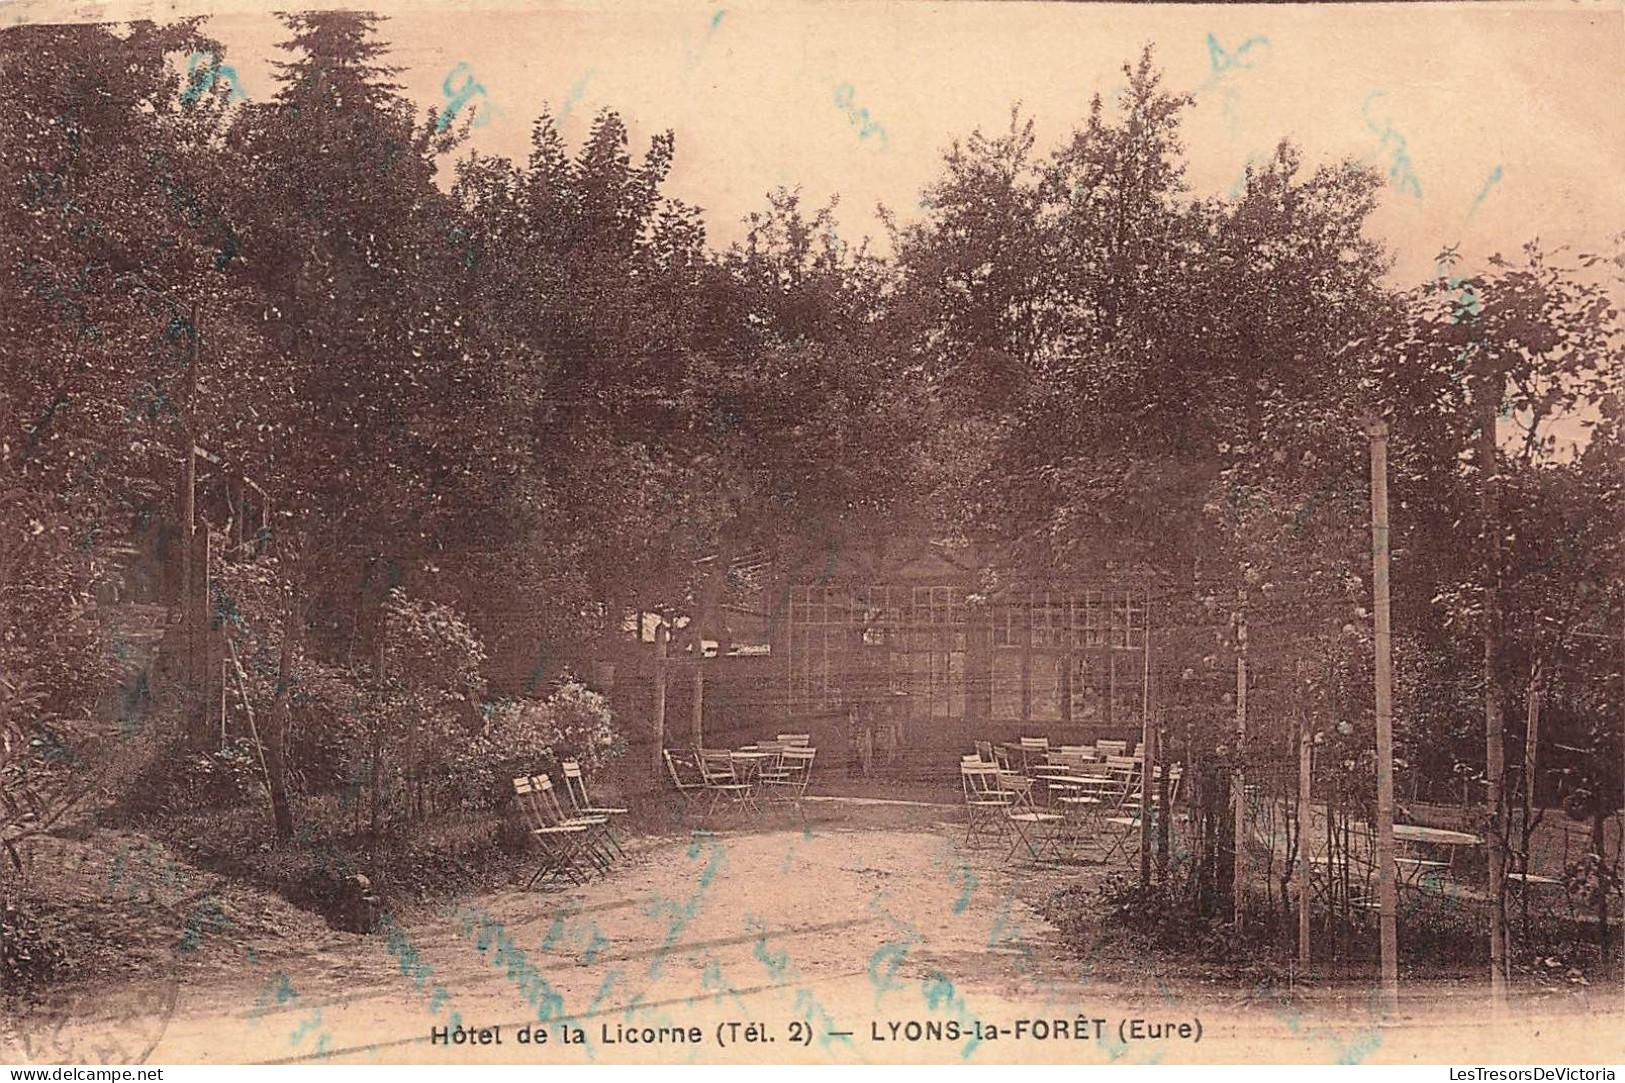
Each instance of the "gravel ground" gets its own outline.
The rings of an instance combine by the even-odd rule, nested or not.
[[[812,805],[810,824],[744,825],[707,834],[638,839],[610,876],[570,889],[527,891],[515,885],[402,909],[371,935],[344,934],[272,895],[190,868],[164,847],[132,834],[105,831],[41,854],[60,892],[43,918],[73,939],[93,975],[32,1004],[11,1004],[0,1038],[0,1060],[46,1062],[149,1059],[156,1063],[267,1061],[331,1058],[343,1061],[808,1060],[1175,1061],[1235,1057],[1332,1063],[1362,1060],[1574,1062],[1621,1059],[1619,990],[1597,990],[1591,1001],[1520,1005],[1514,1022],[1491,1025],[1458,985],[1408,985],[1401,1021],[1379,1029],[1370,998],[1359,990],[1313,990],[1289,997],[1276,990],[1238,988],[1179,960],[1145,957],[1108,931],[1081,954],[1068,948],[1036,907],[1053,888],[1103,877],[1102,869],[1010,870],[996,851],[961,849],[956,808],[825,804]],[[432,1046],[433,1029],[502,1027],[502,1044]],[[545,1047],[519,1043],[519,1028],[540,1018],[580,1028],[581,1043],[565,1043],[556,1025]],[[763,1042],[731,1041],[729,1023],[759,1023]],[[1160,1038],[1134,1038],[1133,1019],[1167,1027]],[[1179,1025],[1202,1024],[1201,1041],[1180,1036]],[[963,1028],[956,1038],[930,1036],[952,1022]],[[663,1044],[636,1042],[651,1027]]]

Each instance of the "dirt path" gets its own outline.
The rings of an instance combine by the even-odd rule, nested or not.
[[[719,1059],[1177,1061],[1247,1056],[1309,1061],[1542,1059],[1560,1064],[1609,1042],[1619,1058],[1619,1016],[1552,1011],[1492,1027],[1436,990],[1411,990],[1404,1024],[1379,1030],[1365,997],[1328,995],[1291,1007],[1266,995],[1192,986],[1122,952],[1102,958],[1075,959],[1029,901],[1086,873],[1005,869],[998,853],[961,851],[949,810],[915,810],[906,824],[882,828],[835,818],[804,827],[643,841],[610,876],[571,890],[528,892],[515,888],[391,915],[383,933],[347,935],[278,911],[258,925],[203,922],[172,968],[70,997],[45,1028],[35,1019],[31,1060],[95,1059],[98,1035],[111,1054],[132,1055],[150,1040],[152,1063],[334,1060],[370,1062],[487,1060],[529,1062]],[[501,1027],[501,1045],[432,1045],[433,1030],[460,1025],[467,1030]],[[582,1043],[562,1042],[563,1027],[552,1026],[545,1046],[520,1043],[521,1028],[540,1019],[580,1029]],[[644,1028],[666,1029],[658,1046],[638,1041]],[[742,1041],[751,1022],[761,1024],[763,1042]]]

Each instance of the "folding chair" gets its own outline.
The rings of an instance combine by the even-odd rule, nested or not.
[[[801,818],[805,821],[804,799],[809,785],[816,749],[801,747],[789,747],[782,752],[780,775],[765,778],[763,782],[764,793],[768,801],[788,804],[794,807]]]
[[[542,804],[540,789],[529,776],[512,779],[516,803],[526,827],[543,853],[543,860],[526,884],[526,889],[555,878],[567,878],[575,883],[585,883],[587,879],[577,860],[577,855],[586,841],[589,829],[586,825],[562,825],[551,822]]]
[[[757,767],[757,776],[764,785],[772,781],[783,779],[788,774],[784,762],[784,753],[790,746],[783,741],[761,741],[756,748],[765,755]]]
[[[1142,765],[1131,757],[1111,755],[1106,762],[1107,784],[1100,793],[1103,815],[1099,817],[1098,823],[1104,842],[1100,860],[1109,861],[1118,853],[1127,858],[1129,840],[1138,838],[1141,770]]]
[[[776,735],[776,740],[786,745],[800,747],[810,747],[810,734],[802,733],[781,733]]]
[[[1165,770],[1161,764],[1153,770],[1151,786],[1139,786],[1129,793],[1123,804],[1123,808],[1138,813],[1148,802],[1155,814],[1158,809],[1161,800],[1159,783]],[[1170,809],[1177,805],[1180,786],[1183,774],[1183,767],[1179,764],[1175,764],[1167,769],[1168,779],[1168,798]]]
[[[708,816],[724,803],[749,811],[757,811],[754,794],[750,785],[739,780],[735,772],[731,753],[726,750],[702,750],[696,753],[706,790],[710,795],[710,800],[704,815]]]
[[[1025,774],[1033,765],[1044,763],[1049,752],[1049,742],[1047,737],[1021,737],[1018,743],[1021,756],[1021,769]]]
[[[967,828],[964,845],[971,847],[976,839],[989,835],[1002,842],[1009,827],[1003,815],[1014,803],[1014,795],[1000,786],[1001,773],[997,765],[962,760],[960,771],[967,812]]]
[[[1044,810],[1029,805],[1025,807],[1011,806],[1005,810],[1005,820],[1011,824],[1016,838],[1005,861],[1012,861],[1019,850],[1025,846],[1033,862],[1041,860],[1046,851],[1055,852],[1058,857],[1057,845],[1064,827],[1064,816],[1060,813]]]
[[[578,761],[563,761],[561,765],[566,792],[575,817],[604,817],[606,821],[604,835],[619,856],[626,856],[613,829],[613,817],[628,814],[627,808],[595,806],[591,800],[586,787],[583,773]]]
[[[1109,775],[1105,764],[1086,760],[1072,766],[1063,789],[1053,797],[1052,808],[1064,816],[1059,831],[1070,852],[1075,853],[1098,831],[1100,817],[1114,809],[1117,801],[1114,779]]]
[[[684,801],[686,809],[698,808],[705,799],[706,791],[705,778],[695,755],[691,752],[666,749],[663,755],[674,787]]]
[[[1095,746],[1097,753],[1104,758],[1115,756],[1123,756],[1127,749],[1127,741],[1098,740]]]
[[[596,865],[600,872],[606,874],[613,863],[615,855],[605,843],[609,830],[607,816],[586,814],[570,814],[565,811],[547,774],[531,776],[531,783],[540,795],[538,803],[544,814],[554,826],[581,826],[588,830],[580,850]]]

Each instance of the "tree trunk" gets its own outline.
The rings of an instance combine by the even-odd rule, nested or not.
[[[1541,668],[1538,661],[1533,669],[1526,694],[1526,727],[1524,760],[1522,773],[1523,791],[1520,843],[1518,855],[1519,870],[1527,876],[1531,871],[1530,855],[1533,835],[1539,823],[1535,813],[1536,791],[1538,776],[1538,737],[1542,697],[1541,688]],[[1525,879],[1520,896],[1520,924],[1524,938],[1528,939],[1530,932],[1530,883]]]
[[[1609,816],[1608,801],[1599,793],[1594,804],[1591,835],[1591,846],[1597,862],[1596,875],[1601,879],[1606,871],[1606,824]],[[1610,939],[1609,930],[1609,891],[1599,889],[1596,893],[1595,908],[1599,929],[1599,960],[1604,962],[1608,959]],[[1621,845],[1625,847],[1625,838],[1621,838]]]
[[[182,562],[180,607],[182,626],[183,731],[188,747],[207,748],[202,722],[201,667],[198,662],[199,620],[199,599],[195,596],[197,587],[196,514],[196,441],[197,371],[200,354],[198,309],[194,302],[191,311],[191,339],[187,372],[187,396],[182,428],[183,460],[181,503]]]
[[[1497,1007],[1504,1006],[1506,991],[1505,892],[1506,836],[1508,821],[1504,783],[1504,720],[1498,678],[1500,648],[1501,528],[1499,520],[1499,458],[1496,443],[1496,425],[1505,385],[1502,374],[1486,375],[1476,455],[1481,487],[1481,515],[1485,544],[1483,571],[1483,671],[1485,704],[1486,795],[1492,1001]]]
[[[665,770],[664,756],[667,701],[667,663],[669,630],[663,620],[655,629],[655,655],[653,745],[653,765],[657,780],[662,778]]]
[[[1235,736],[1236,746],[1234,760],[1232,846],[1233,856],[1231,888],[1234,926],[1239,931],[1243,924],[1246,905],[1246,864],[1244,847],[1246,806],[1246,781],[1244,752],[1247,736],[1247,683],[1246,624],[1240,626],[1239,644],[1236,659]]]
[[[266,761],[276,833],[279,839],[293,838],[294,826],[287,788],[286,751],[290,704],[291,674],[296,642],[302,622],[302,612],[295,595],[284,610],[277,681],[269,722]]]

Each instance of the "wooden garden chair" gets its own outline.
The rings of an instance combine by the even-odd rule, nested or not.
[[[1001,773],[997,765],[963,760],[960,769],[963,792],[967,810],[967,829],[963,845],[973,846],[977,839],[988,835],[1001,842],[1010,829],[1004,815],[1013,805],[1015,798],[1013,793],[1002,788],[1000,783]]]
[[[768,801],[792,806],[805,821],[804,799],[810,783],[811,773],[816,755],[816,749],[804,747],[790,747],[783,750],[779,775],[763,778],[764,793]]]
[[[531,776],[532,785],[539,791],[539,803],[545,815],[557,826],[581,826],[587,829],[581,852],[587,857],[606,875],[616,856],[609,843],[608,816],[588,814],[573,814],[565,810],[548,775]]]
[[[566,878],[575,883],[585,883],[587,878],[579,860],[580,853],[587,840],[589,829],[586,825],[563,825],[555,823],[547,814],[541,798],[541,790],[530,777],[516,777],[512,781],[515,793],[515,802],[527,829],[541,851],[543,859],[525,885],[526,889],[556,878]]]
[[[1014,805],[1006,809],[1005,818],[1012,828],[1015,838],[1006,859],[1007,863],[1013,860],[1024,847],[1034,862],[1042,860],[1046,852],[1059,856],[1059,847],[1065,836],[1065,818],[1062,813],[1038,808],[1029,804],[1025,806]]]
[[[784,758],[785,753],[791,746],[781,740],[759,742],[757,749],[765,755],[757,769],[758,778],[764,786],[771,782],[785,778],[787,774]]]
[[[752,787],[738,778],[735,771],[731,753],[726,750],[700,750],[697,756],[709,799],[705,814],[705,818],[725,804],[751,813],[759,810]]]
[[[1035,765],[1045,763],[1050,750],[1049,742],[1047,737],[1021,737],[1018,742],[1021,758],[1021,769],[1024,774]]]
[[[1127,742],[1118,740],[1098,740],[1095,746],[1097,753],[1104,758],[1115,756],[1123,756],[1127,749]]]
[[[701,809],[707,799],[707,790],[703,772],[694,753],[667,749],[663,754],[674,789],[683,799],[686,810]]]
[[[574,817],[604,817],[606,821],[604,835],[618,856],[625,857],[624,851],[613,829],[614,818],[628,814],[629,809],[618,807],[596,806],[588,794],[583,772],[577,760],[561,762],[565,789]]]
[[[1141,764],[1127,756],[1110,756],[1104,766],[1104,776],[1091,792],[1098,799],[1093,840],[1100,848],[1099,860],[1108,861],[1118,854],[1126,855],[1131,836],[1137,836],[1139,788]]]

